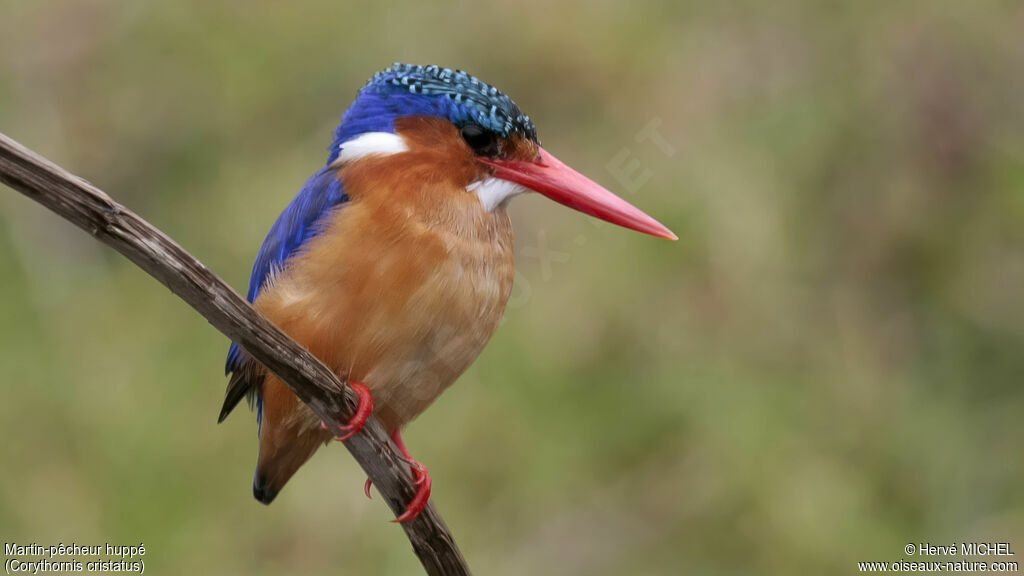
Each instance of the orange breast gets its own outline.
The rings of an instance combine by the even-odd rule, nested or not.
[[[397,429],[422,412],[474,361],[496,329],[511,291],[514,272],[512,228],[503,208],[487,213],[473,194],[445,183],[419,179],[429,185],[408,186],[379,177],[372,180],[375,190],[369,191],[358,173],[341,170],[351,201],[334,214],[328,227],[280,272],[256,302],[257,308],[341,376],[370,386],[376,401],[375,414],[389,430]],[[282,388],[263,391],[268,417],[281,412],[270,404],[288,402],[311,428],[320,424],[276,379],[268,379],[267,385]],[[358,170],[374,170],[374,161],[360,161]]]

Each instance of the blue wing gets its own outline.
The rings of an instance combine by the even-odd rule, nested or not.
[[[322,230],[324,219],[335,209],[349,200],[334,169],[325,167],[312,176],[278,218],[270,230],[254,262],[247,296],[248,302],[254,302],[276,270],[280,270],[288,259],[294,255]],[[250,371],[244,369],[245,360],[241,347],[236,343],[232,343],[227,356],[226,373],[235,373],[228,385],[227,397],[221,415],[221,421],[246,393],[250,393],[253,383],[248,375]]]
[[[251,276],[247,299],[253,303],[265,284],[272,271],[281,268],[284,262],[321,231],[321,220],[335,208],[349,200],[334,169],[324,168],[311,177],[302,189],[280,215],[270,230],[255,260]]]

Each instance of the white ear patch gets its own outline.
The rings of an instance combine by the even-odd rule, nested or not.
[[[343,143],[339,146],[340,152],[338,157],[333,164],[340,164],[363,158],[372,155],[390,155],[408,151],[408,147],[404,139],[397,134],[386,132],[367,132]]]
[[[476,193],[485,210],[489,212],[502,205],[509,199],[514,196],[531,191],[527,188],[517,183],[497,178],[492,177],[474,182],[466,187],[467,191]]]

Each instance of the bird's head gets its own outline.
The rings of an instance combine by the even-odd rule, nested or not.
[[[677,237],[664,226],[624,200],[561,162],[541,146],[534,124],[506,94],[463,71],[443,67],[396,64],[372,76],[346,113],[336,132],[327,164],[339,166],[374,157],[410,153],[420,165],[428,164],[456,182],[458,189],[476,195],[485,210],[491,211],[503,206],[513,196],[532,190],[569,207],[618,225],[659,237],[673,240]]]

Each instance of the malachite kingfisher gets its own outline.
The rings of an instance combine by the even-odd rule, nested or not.
[[[403,427],[421,413],[470,366],[496,330],[514,284],[513,230],[505,208],[512,197],[532,190],[591,216],[661,238],[677,239],[667,227],[563,163],[541,147],[535,125],[506,94],[463,71],[431,66],[396,64],[374,75],[360,91],[336,130],[325,166],[309,179],[272,226],[253,264],[247,298],[257,309],[349,383],[361,398],[358,413],[344,428],[350,437],[374,414],[409,461],[416,477],[417,495],[397,521],[411,520],[425,508],[432,487],[428,471],[411,457],[400,435]],[[246,396],[255,408],[260,446],[252,490],[256,499],[268,505],[302,464],[332,437],[315,414],[274,375],[232,343],[225,368],[230,377],[219,422]]]

